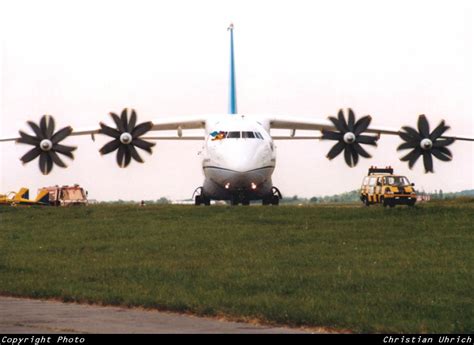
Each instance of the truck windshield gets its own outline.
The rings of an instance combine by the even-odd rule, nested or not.
[[[384,177],[385,181],[384,182],[385,185],[404,186],[408,185],[410,184],[407,178],[403,176],[387,176],[389,177]]]

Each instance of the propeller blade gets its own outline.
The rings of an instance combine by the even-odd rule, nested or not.
[[[132,145],[124,145],[124,154],[125,152],[124,159],[124,168],[126,167],[130,164],[131,160],[131,149]]]
[[[109,113],[113,120],[116,125],[117,128],[120,133],[126,132],[125,131],[125,127],[123,125],[121,120],[118,115],[112,112],[110,113]]]
[[[433,131],[430,135],[429,137],[432,141],[438,138],[446,131],[451,127],[445,125],[445,121],[443,119],[440,123]]]
[[[18,143],[21,143],[38,146],[41,140],[41,139],[32,136],[25,133],[20,130],[19,133],[21,137],[15,141]]]
[[[115,129],[104,124],[105,123],[100,122],[100,124],[99,124],[101,128],[98,132],[114,138],[119,139],[121,133]]]
[[[426,173],[431,172],[433,173],[434,172],[433,167],[433,162],[431,153],[427,151],[426,151],[424,152],[423,153],[423,161]]]
[[[423,138],[429,138],[430,135],[429,124],[424,114],[423,114],[419,116],[418,121],[418,128],[419,132]]]
[[[128,132],[128,119],[127,108],[124,108],[121,114],[121,122],[124,129]]]
[[[408,126],[404,126],[403,125],[402,130],[404,130],[406,134],[410,139],[407,139],[407,141],[412,140],[416,140],[420,141],[422,138],[418,132],[413,128]]]
[[[421,148],[417,147],[416,147],[405,156],[399,159],[402,161],[408,161],[409,165],[409,168],[412,169],[412,168],[422,153],[421,150]]]
[[[370,124],[371,120],[372,119],[370,115],[366,115],[358,120],[355,124],[354,127],[354,133],[356,136],[360,134],[366,130]]]
[[[52,160],[48,152],[44,151],[40,153],[39,165],[41,172],[45,175],[50,174],[48,173],[52,170],[53,164]]]
[[[47,120],[46,137],[47,139],[51,139],[52,135],[53,137],[55,126],[55,121],[53,117],[48,115],[46,116]]]
[[[405,132],[399,131],[401,132],[398,132],[400,138],[406,142],[412,142],[416,141],[418,144],[421,140],[421,138],[415,138],[413,137],[409,134]]]
[[[404,142],[397,147],[397,151],[402,150],[408,149],[412,149],[418,146],[420,144],[417,142]]]
[[[23,163],[24,164],[29,162],[38,157],[42,151],[39,147],[34,147],[25,154],[20,159]]]
[[[49,150],[48,153],[52,161],[57,165],[61,167],[66,168],[67,166],[61,159],[58,155],[54,150]]]
[[[323,139],[334,140],[342,140],[343,138],[343,134],[338,132],[330,131],[326,130],[322,130],[322,137]]]
[[[433,147],[437,148],[444,147],[450,145],[455,142],[455,139],[453,138],[447,138],[443,139],[439,139],[433,142]]]
[[[52,143],[55,144],[63,140],[72,133],[73,130],[72,127],[68,126],[63,128],[54,134],[52,135],[51,140]]]
[[[350,145],[345,145],[344,152],[344,158],[346,162],[346,163],[349,167],[353,167],[352,155],[350,149]]]
[[[367,158],[371,158],[372,156],[366,151],[365,150],[360,144],[356,142],[353,145],[354,150],[361,156]]]
[[[38,125],[31,121],[27,121],[28,124],[32,129],[36,135],[37,138],[41,140],[45,138],[41,130]]]
[[[121,143],[119,140],[115,139],[114,139],[104,145],[99,151],[102,155],[110,153],[114,151],[119,147]]]
[[[72,159],[74,158],[72,151],[76,150],[77,148],[78,147],[69,146],[58,144],[54,144],[52,149],[58,153],[60,153]]]
[[[47,138],[49,139],[47,135],[47,122],[46,115],[43,115],[40,120],[40,128],[43,135],[43,138]]]
[[[135,127],[137,119],[137,117],[136,113],[134,109],[132,109],[132,111],[129,122],[128,123],[127,130],[130,134],[132,132]]]
[[[355,116],[353,111],[350,107],[348,110],[348,129],[350,132],[354,132]]]
[[[134,146],[132,145],[130,145],[130,149],[131,157],[136,161],[141,162],[139,163],[144,163],[143,159],[141,157]]]
[[[442,161],[451,161],[452,159],[452,155],[450,150],[446,148],[442,147],[438,148],[432,148],[431,153],[437,158]]]
[[[131,133],[133,138],[137,138],[149,131],[153,126],[152,122],[145,122],[136,126]]]
[[[123,166],[125,153],[125,149],[126,145],[121,145],[123,144],[119,145],[116,157],[117,164],[122,168]]]
[[[340,123],[340,121],[336,118],[331,116],[327,118],[334,124],[334,125],[339,132],[344,133],[347,131],[344,126],[344,125]]]
[[[378,138],[376,137],[365,135],[360,135],[356,137],[356,142],[363,144],[369,144],[367,145],[377,146],[377,142]]]
[[[155,146],[155,143],[151,143],[141,139],[137,138],[134,138],[132,142],[133,145],[138,147],[150,153],[151,154],[152,152],[151,147]]]
[[[350,151],[352,158],[353,162],[353,166],[356,166],[358,162],[359,158],[359,156],[354,148],[354,145],[349,145],[348,148]]]
[[[345,146],[345,143],[340,141],[333,146],[326,156],[327,158],[331,160],[341,153]]]
[[[338,120],[343,129],[342,133],[343,132],[347,132],[349,131],[348,128],[342,109],[341,108],[338,112]]]

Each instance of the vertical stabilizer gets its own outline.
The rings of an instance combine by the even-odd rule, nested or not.
[[[14,196],[13,200],[18,201],[20,201],[22,199],[29,199],[29,190],[30,189],[22,187],[19,192]]]
[[[40,203],[42,204],[49,205],[49,191],[46,189],[41,189],[38,193],[38,194],[35,200],[36,203]]]
[[[236,88],[235,85],[235,70],[234,55],[233,32],[234,25],[231,23],[228,28],[228,31],[230,31],[230,78],[229,83],[230,81],[229,88],[229,108],[228,110],[229,114],[236,114],[237,112]]]

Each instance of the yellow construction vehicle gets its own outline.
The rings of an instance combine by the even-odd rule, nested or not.
[[[414,189],[414,183],[410,183],[408,179],[404,176],[393,174],[393,168],[389,167],[383,168],[371,167],[368,172],[368,174],[363,180],[360,192],[360,200],[367,206],[378,203],[386,207],[395,207],[395,205],[404,205],[413,206],[418,198]]]
[[[43,205],[50,206],[49,199],[49,193],[47,189],[39,189],[38,194],[34,200],[29,199],[29,189],[24,187],[17,192],[10,192],[6,194],[0,194],[0,205],[7,205],[11,206],[22,205]]]

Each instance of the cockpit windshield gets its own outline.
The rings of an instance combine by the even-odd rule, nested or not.
[[[402,186],[406,186],[410,184],[407,178],[403,176],[387,176],[385,177],[384,178],[384,183],[385,185]]]
[[[227,134],[226,138],[240,138],[241,136],[240,137],[240,132],[238,131],[229,131],[231,132],[227,132]]]
[[[246,139],[259,139],[263,140],[264,139],[261,133],[257,132],[249,131],[215,131],[211,133],[211,136],[212,140],[220,140],[226,138],[233,139],[237,139],[241,138]]]

